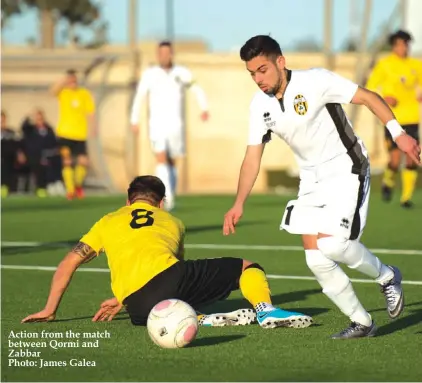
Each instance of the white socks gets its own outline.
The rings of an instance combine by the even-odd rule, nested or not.
[[[166,200],[173,200],[174,194],[173,196],[173,191],[171,187],[170,172],[169,166],[166,164],[159,163],[156,167],[156,176],[161,179],[161,180],[164,184],[166,191]]]
[[[307,265],[314,274],[319,283],[323,289],[324,294],[352,321],[359,323],[365,326],[370,326],[372,323],[372,318],[359,301],[348,277],[340,267],[335,262],[323,255],[320,250],[305,250]]]
[[[380,259],[373,254],[361,243],[357,240],[351,240],[335,237],[325,237],[318,239],[317,243],[319,248],[326,257],[336,262],[346,264],[349,268],[357,270],[382,284],[393,278],[394,274],[392,270],[381,262]]]
[[[156,176],[160,178],[163,183],[164,183],[166,191],[165,204],[165,209],[170,212],[174,207],[174,202],[176,190],[177,180],[177,172],[176,167],[167,164],[159,163],[156,167]]]
[[[347,257],[350,261],[355,263],[346,265],[352,269],[355,269],[368,276],[376,280],[377,283],[383,284],[393,278],[394,274],[393,270],[381,262],[380,259],[373,254],[361,243],[359,241],[353,240],[350,244],[347,250],[348,255]]]
[[[177,170],[175,166],[169,166],[170,174],[170,183],[172,190],[174,196],[176,194],[177,186]]]

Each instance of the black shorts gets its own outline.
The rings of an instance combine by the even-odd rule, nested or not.
[[[82,141],[74,140],[63,138],[59,138],[58,143],[59,143],[60,151],[62,155],[62,157],[68,157],[70,151],[70,156],[74,157],[83,155],[87,155],[87,148],[86,141]]]
[[[410,124],[408,125],[404,125],[402,126],[403,128],[409,136],[413,137],[418,143],[420,142],[419,135],[419,125],[417,124]],[[388,151],[395,150],[393,149],[398,149],[397,145],[392,138],[391,134],[390,133],[386,127],[385,129],[385,138],[386,144]]]
[[[186,302],[196,309],[200,306],[211,304],[217,301],[225,299],[229,296],[231,292],[239,288],[239,280],[242,273],[243,264],[243,260],[239,258],[230,258],[219,258],[183,261],[178,262],[156,276],[140,289],[124,299],[123,303],[134,325],[146,325],[148,316],[152,308],[161,301],[167,299],[179,299]]]

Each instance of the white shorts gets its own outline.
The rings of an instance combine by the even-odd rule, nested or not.
[[[151,143],[152,149],[154,153],[166,152],[169,157],[172,158],[180,157],[185,155],[185,141],[182,136],[179,135],[175,136],[164,136],[160,138],[151,138]]]
[[[358,239],[362,235],[367,219],[370,190],[370,176],[369,167],[365,175],[358,175],[350,172],[351,164],[350,159],[342,157],[324,165],[315,170],[302,170],[298,199],[288,202],[279,228],[293,234],[303,234],[316,235],[320,233],[351,239]]]

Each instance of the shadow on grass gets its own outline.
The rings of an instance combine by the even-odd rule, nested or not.
[[[417,310],[412,310],[411,314],[395,320],[391,322],[386,325],[382,326],[378,329],[377,336],[383,336],[388,335],[392,333],[402,331],[412,326],[422,323],[422,308]]]
[[[2,256],[21,255],[28,254],[45,250],[50,250],[67,248],[69,250],[79,242],[80,238],[61,241],[48,242],[37,244],[34,246],[24,246],[17,241],[16,245],[1,246]],[[222,231],[222,223],[207,225],[191,226],[187,228],[187,233],[192,234],[206,232],[218,231]],[[248,226],[258,225],[263,223],[265,221],[247,221],[239,224],[239,227]]]
[[[188,346],[188,348],[197,347],[209,346],[218,345],[225,343],[239,340],[247,336],[245,335],[226,335],[222,336],[216,336],[201,338],[197,339]]]
[[[405,307],[404,310],[406,310],[406,308],[416,306],[422,306],[422,301],[420,301],[418,302],[411,303],[409,304],[405,303]],[[381,312],[386,311],[386,307],[381,307],[383,308],[380,308],[369,310],[370,313],[377,312]]]
[[[50,200],[43,200],[41,204],[38,199],[28,200],[21,204],[14,203],[12,204],[3,204],[2,209],[2,213],[17,212],[36,212],[55,211],[53,212],[80,209],[90,209],[100,207],[105,207],[109,209],[116,209],[125,205],[124,196],[119,204],[119,198],[114,199],[112,195],[110,198],[93,198],[89,197],[83,200],[68,201],[64,199],[55,198]]]
[[[2,256],[23,255],[47,250],[66,249],[70,250],[72,248],[79,242],[79,238],[77,239],[69,240],[54,242],[42,243],[38,245],[34,246],[18,246],[20,245],[12,246],[5,246],[1,248]]]
[[[223,224],[224,223],[220,222],[216,224],[205,225],[193,226],[192,225],[187,227],[186,230],[188,234],[191,233],[197,233],[211,231],[217,231],[222,232],[223,228]],[[248,221],[240,222],[237,227],[250,226],[258,225],[264,223],[266,222],[262,220],[261,220],[258,220],[254,221]]]
[[[94,315],[94,312],[92,315],[88,316],[84,316],[71,318],[57,319],[51,322],[51,323],[58,322],[65,322],[76,321],[87,320],[91,321]],[[112,321],[126,320],[130,320],[130,318],[127,314],[126,312],[121,312],[114,317]],[[109,321],[104,321],[104,323],[105,323]],[[94,322],[97,323],[102,323],[100,322]]]
[[[310,289],[306,290],[301,290],[272,296],[273,303],[276,305],[280,305],[283,309],[300,312],[307,315],[314,317],[329,311],[329,308],[319,307],[303,307],[291,309],[289,308],[288,303],[306,300],[307,296],[314,294],[320,293],[320,289]],[[220,301],[208,306],[197,308],[199,311],[207,314],[229,312],[243,308],[247,308],[251,305],[244,299],[239,298],[228,300]],[[53,322],[63,322],[87,320],[91,320],[95,313],[93,311],[92,315],[72,318],[57,319]],[[126,312],[121,312],[114,317],[113,321],[120,320],[129,320],[129,317]]]

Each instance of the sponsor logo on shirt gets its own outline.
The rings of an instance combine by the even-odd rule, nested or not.
[[[349,228],[349,224],[350,224],[348,219],[344,218],[341,221],[341,222],[340,226],[345,228],[347,229]]]
[[[276,123],[275,121],[271,121],[270,113],[268,112],[266,112],[263,114],[264,122],[266,122],[266,126],[269,128],[270,128],[276,125]]]

